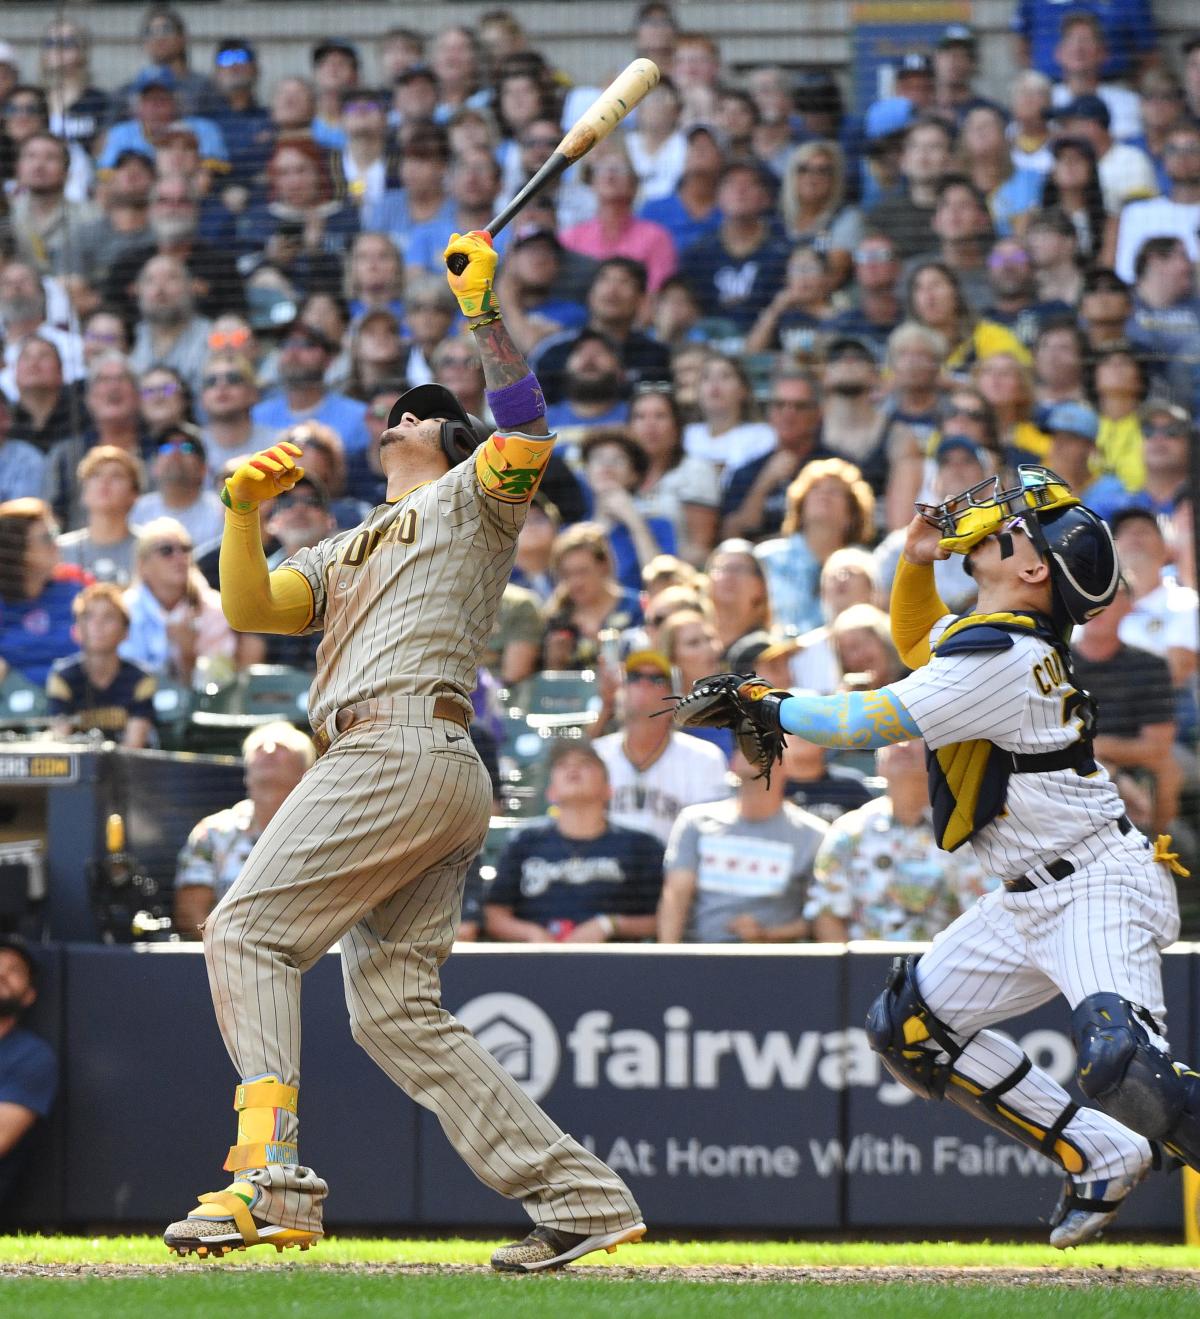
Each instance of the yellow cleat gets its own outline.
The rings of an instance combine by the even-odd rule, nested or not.
[[[220,1258],[234,1250],[243,1250],[252,1245],[273,1245],[278,1253],[293,1246],[307,1252],[320,1238],[320,1233],[288,1228],[261,1222],[252,1215],[250,1207],[258,1193],[249,1182],[236,1181],[226,1190],[199,1196],[199,1206],[185,1219],[170,1224],[163,1235],[168,1248],[182,1258],[194,1253],[199,1259]]]

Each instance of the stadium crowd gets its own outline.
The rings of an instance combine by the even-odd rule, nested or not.
[[[1164,50],[1146,5],[1015,6],[1021,70],[1004,105],[977,91],[977,35],[958,24],[897,62],[894,92],[853,115],[828,70],[727,66],[709,35],[682,30],[669,4],[647,3],[632,17],[637,45],[665,74],[633,118],[497,237],[505,320],[540,378],[560,444],[528,520],[476,692],[473,736],[493,774],[497,824],[464,907],[462,936],[528,941],[929,939],[990,883],[966,850],[948,856],[933,845],[920,746],[834,756],[794,739],[770,784],[755,779],[726,736],[695,739],[659,717],[665,696],[716,670],[757,671],[775,685],[821,692],[886,683],[904,672],[889,635],[888,594],[915,499],[935,502],[1025,462],[1052,466],[1114,527],[1127,582],[1117,604],[1075,634],[1076,669],[1102,706],[1096,747],[1141,828],[1172,831],[1195,858],[1197,594],[1187,467],[1200,403],[1200,36]],[[286,437],[302,448],[305,480],[261,512],[270,564],[357,522],[384,494],[377,444],[391,406],[407,387],[436,379],[487,421],[482,368],[442,274],[447,235],[482,226],[547,158],[595,89],[569,85],[505,9],[427,38],[399,26],[378,39],[383,85],[365,86],[355,45],[327,37],[295,73],[262,88],[254,45],[231,35],[206,71],[193,66],[180,14],[156,4],[141,19],[145,67],[123,88],[93,85],[86,28],[70,16],[47,22],[36,72],[0,41],[0,665],[6,690],[44,688],[53,732],[156,744],[156,690],[210,690],[271,665],[312,672],[318,638],[234,634],[217,597],[221,480],[242,455]],[[247,799],[198,823],[178,863],[176,927],[191,937],[314,752],[301,732],[270,724],[246,744]],[[937,566],[940,592],[955,610],[970,608],[974,587],[957,557]]]

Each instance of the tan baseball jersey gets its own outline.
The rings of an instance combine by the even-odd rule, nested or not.
[[[478,656],[490,635],[515,554],[516,538],[552,447],[554,438],[496,434],[477,451],[475,458],[373,510],[359,527],[339,533],[293,555],[279,569],[302,573],[313,594],[313,613],[306,631],[324,630],[309,707],[311,726],[320,730],[331,712],[363,700],[396,696],[457,696],[469,715]]]

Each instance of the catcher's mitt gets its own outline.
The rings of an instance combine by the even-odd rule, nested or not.
[[[682,729],[701,727],[723,727],[732,730],[740,750],[747,760],[759,770],[759,776],[769,783],[772,767],[781,760],[786,742],[780,721],[779,706],[791,693],[773,689],[756,675],[721,673],[695,681],[691,694],[676,699],[672,714],[673,724]]]

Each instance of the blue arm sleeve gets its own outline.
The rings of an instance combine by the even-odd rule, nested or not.
[[[832,748],[875,748],[920,737],[920,730],[911,715],[889,687],[863,692],[839,693],[827,696],[793,696],[783,701],[780,707],[780,718],[783,730],[813,743]]]

